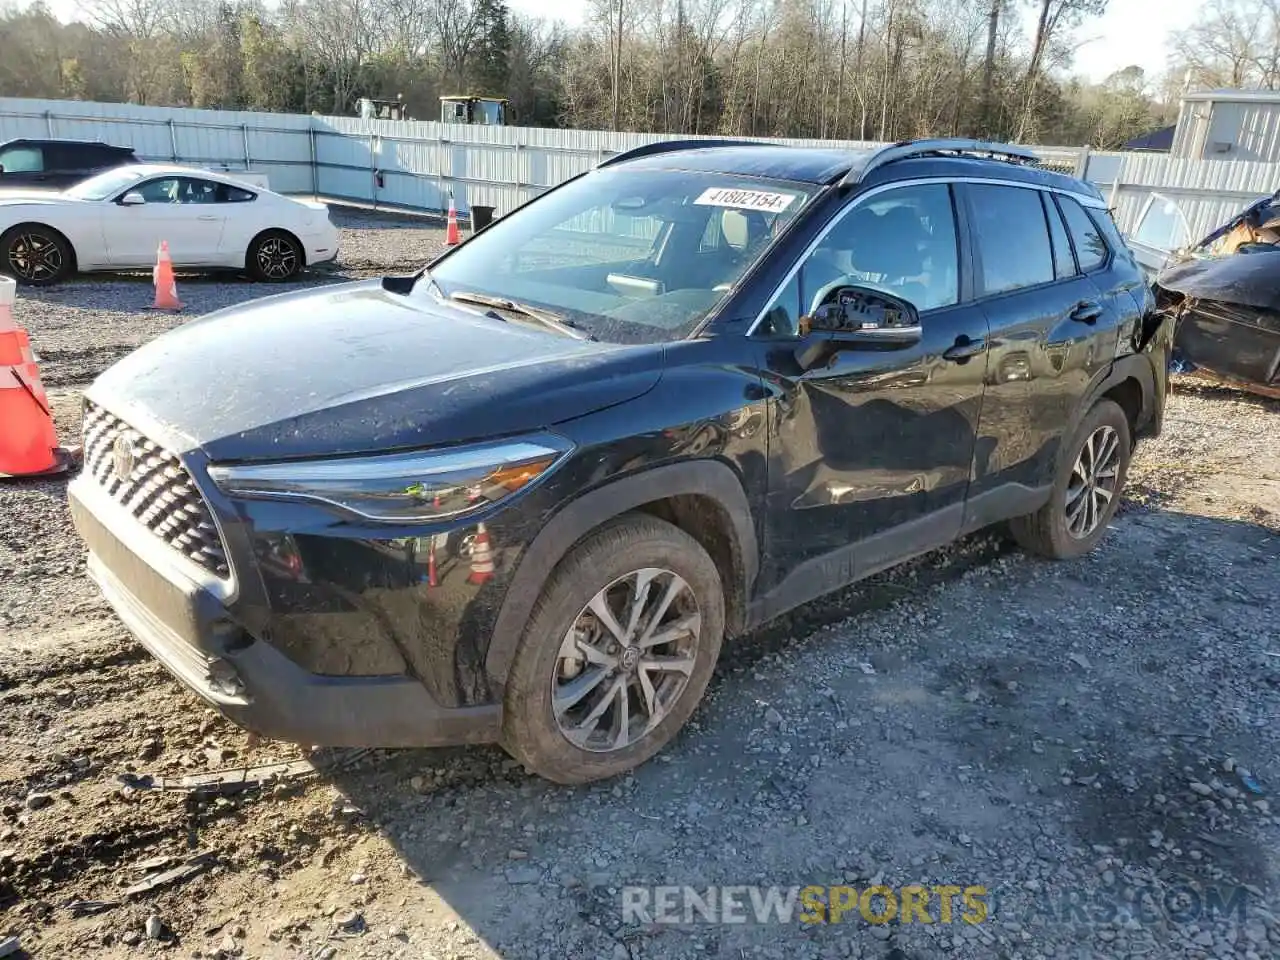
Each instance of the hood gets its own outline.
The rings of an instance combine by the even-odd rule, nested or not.
[[[1264,310],[1280,310],[1280,286],[1275,279],[1280,267],[1280,249],[1253,253],[1237,253],[1222,257],[1187,260],[1171,266],[1160,273],[1156,281],[1158,286],[1189,298],[1211,300]]]
[[[612,345],[578,340],[515,321],[506,322],[421,294],[396,294],[375,280],[274,296],[214,313],[162,335],[109,367],[87,391],[87,396],[175,452],[201,448],[213,460],[238,461],[323,456],[417,447],[518,433],[546,427],[636,397],[651,389],[661,376],[662,348]]]

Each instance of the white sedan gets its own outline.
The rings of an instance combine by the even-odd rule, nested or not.
[[[0,194],[0,271],[27,285],[53,284],[77,272],[129,270],[153,267],[161,241],[166,241],[175,267],[243,270],[259,281],[291,280],[306,266],[333,260],[338,252],[339,236],[323,203],[290,198],[236,179],[234,175],[176,166],[141,164],[113,168],[59,193]]]

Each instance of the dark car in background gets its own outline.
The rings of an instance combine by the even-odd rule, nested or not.
[[[16,188],[62,190],[105,170],[136,162],[134,149],[95,141],[60,139],[37,139],[23,138],[0,143],[0,191]]]
[[[726,639],[886,567],[1003,521],[1026,548],[1053,559],[1078,557],[1099,543],[1119,502],[1134,442],[1162,429],[1169,341],[1149,289],[1094,186],[1042,168],[1019,147],[941,139],[861,152],[713,141],[650,144],[610,159],[497,220],[417,273],[271,297],[209,315],[161,336],[106,370],[85,393],[84,470],[69,488],[73,516],[89,548],[89,570],[123,621],[175,675],[234,720],[267,736],[313,744],[405,746],[497,741],[529,768],[561,783],[594,780],[634,768],[669,742],[697,707]]]
[[[1257,199],[1195,243],[1186,243],[1189,233],[1188,220],[1176,201],[1155,195],[1139,219],[1138,238],[1160,238],[1148,244],[1148,262],[1159,269],[1152,270],[1158,306],[1176,317],[1174,371],[1212,379],[1264,396],[1280,398],[1280,192]]]

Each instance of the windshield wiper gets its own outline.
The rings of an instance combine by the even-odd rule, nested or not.
[[[489,307],[529,318],[549,328],[575,339],[593,341],[597,339],[582,329],[580,325],[555,313],[505,298],[464,291],[460,291],[450,294],[450,299],[465,303],[469,303]]]

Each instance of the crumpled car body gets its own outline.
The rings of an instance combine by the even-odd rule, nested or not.
[[[1158,306],[1177,319],[1173,358],[1173,372],[1198,374],[1262,395],[1280,399],[1280,191],[1268,197],[1258,199],[1196,243],[1167,250],[1162,268],[1157,271],[1153,283]],[[1171,201],[1164,197],[1152,198],[1163,205],[1162,216],[1169,217]],[[1141,221],[1137,233],[1144,232]]]

